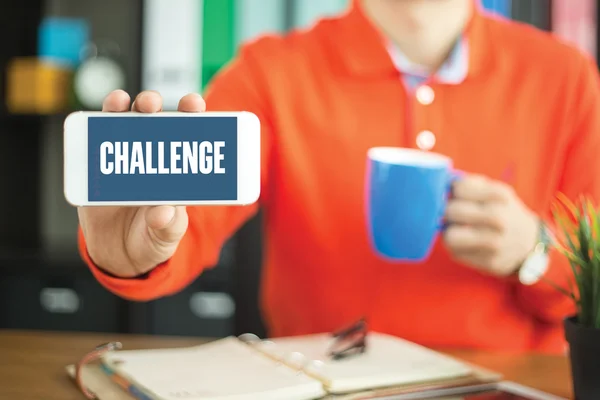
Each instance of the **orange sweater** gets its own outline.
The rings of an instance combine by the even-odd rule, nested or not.
[[[407,92],[381,38],[356,4],[346,15],[322,21],[312,29],[279,37],[266,37],[245,46],[237,58],[216,76],[205,96],[209,110],[249,110],[260,116],[263,131],[262,190],[260,201],[266,216],[266,241],[262,295],[262,311],[272,336],[330,331],[366,315],[371,328],[430,346],[559,352],[563,350],[561,319],[574,310],[568,300],[545,283],[525,287],[513,280],[487,276],[452,260],[440,242],[428,261],[420,265],[391,264],[377,257],[368,242],[363,207],[363,188],[366,150],[372,146],[416,147],[417,134],[425,130],[433,132],[437,140],[432,150],[453,157],[457,168],[510,182],[528,207],[545,216],[558,190],[573,198],[584,192],[600,199],[600,88],[596,66],[579,52],[526,25],[492,19],[478,12],[468,26],[470,73],[460,86],[430,82],[435,98],[429,105]],[[80,233],[81,252],[98,280],[111,291],[128,299],[149,300],[179,291],[217,261],[222,244],[257,210],[258,205],[239,207],[189,207],[190,227],[174,256],[143,280],[124,280],[106,276],[92,264]],[[548,278],[565,285],[567,261],[553,253]]]

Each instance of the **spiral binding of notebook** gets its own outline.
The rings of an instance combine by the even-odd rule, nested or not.
[[[265,400],[286,398],[290,400],[374,398],[381,395],[397,395],[449,388],[468,388],[498,381],[501,377],[402,339],[377,332],[366,332],[366,324],[360,322],[347,329],[331,334],[318,334],[263,340],[251,334],[229,337],[193,347],[169,349],[108,351],[96,356],[102,366],[80,365],[80,369],[88,367],[88,375],[95,374],[96,388],[102,389],[109,380],[130,394],[122,399],[158,400],[186,399],[191,400],[240,400],[260,398]],[[85,388],[86,383],[82,381],[81,386]]]

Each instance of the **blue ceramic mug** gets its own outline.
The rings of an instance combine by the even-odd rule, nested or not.
[[[412,149],[389,147],[375,147],[368,150],[366,178],[366,201],[368,230],[373,247],[380,256],[388,260],[416,262],[423,261],[429,256],[436,239],[442,228],[442,223],[452,183],[459,175],[454,171],[452,160],[440,154]]]

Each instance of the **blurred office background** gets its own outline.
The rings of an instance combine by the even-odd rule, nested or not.
[[[98,110],[104,96],[114,88],[123,88],[133,95],[143,89],[159,90],[165,98],[165,109],[175,109],[179,97],[187,93],[202,90],[213,75],[234,56],[239,45],[261,35],[308,27],[320,18],[343,11],[351,0],[3,0],[0,4],[0,268],[0,328],[91,331],[210,336],[215,337],[251,331],[264,336],[258,308],[258,299],[262,240],[260,215],[242,228],[225,246],[219,263],[181,293],[149,303],[136,303],[117,298],[99,286],[79,258],[76,239],[77,211],[65,202],[62,190],[62,123],[68,113],[75,110]],[[598,41],[596,0],[483,0],[482,5],[491,11],[555,33],[596,57]]]

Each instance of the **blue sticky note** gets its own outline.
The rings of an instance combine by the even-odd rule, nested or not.
[[[88,44],[90,33],[90,28],[88,23],[85,19],[73,18],[50,17],[43,20],[38,31],[38,56],[70,67],[75,67],[79,65],[81,61],[81,53],[83,48]]]
[[[489,11],[500,15],[509,19],[511,15],[511,0],[482,0],[482,5],[485,9]]]

